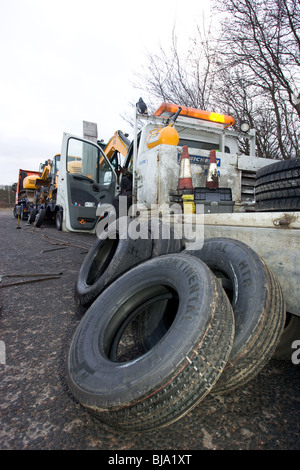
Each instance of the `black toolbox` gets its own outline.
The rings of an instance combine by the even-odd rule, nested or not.
[[[204,205],[204,213],[233,213],[233,207],[235,203],[232,199],[232,193],[231,188],[220,188],[212,189],[204,187],[195,187],[194,190],[194,202],[196,206],[196,213],[197,211],[197,205]]]

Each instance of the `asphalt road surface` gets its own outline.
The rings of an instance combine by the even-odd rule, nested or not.
[[[229,395],[217,396],[208,395],[198,406],[180,420],[164,429],[143,433],[123,433],[106,427],[77,403],[69,391],[65,379],[66,358],[71,339],[81,318],[74,299],[74,285],[83,259],[95,239],[93,235],[58,232],[54,226],[46,224],[39,228],[26,225],[25,221],[20,222],[20,229],[11,211],[2,211],[0,215],[1,262],[0,305],[0,450],[108,450],[114,455],[116,451],[178,451],[186,454],[194,450],[300,450],[300,365],[295,365],[290,361],[279,361],[272,359],[252,381]],[[53,279],[35,281],[43,276],[25,277],[23,276],[41,274],[63,273]],[[17,284],[25,280],[34,282]],[[19,277],[6,277],[13,274]]]

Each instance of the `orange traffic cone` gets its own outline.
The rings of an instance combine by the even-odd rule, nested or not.
[[[219,187],[218,177],[218,173],[216,155],[216,151],[211,149],[210,154],[209,165],[207,178],[206,183],[206,187],[210,189],[215,189]]]
[[[178,183],[178,188],[176,189],[181,190],[186,189],[193,190],[193,187],[191,171],[190,160],[188,150],[188,146],[183,146],[182,151],[180,170],[179,180]]]

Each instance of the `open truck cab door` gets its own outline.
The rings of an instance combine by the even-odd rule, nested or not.
[[[77,232],[81,231],[94,233],[97,220],[96,212],[98,205],[103,203],[112,204],[116,191],[116,186],[117,180],[115,171],[101,148],[96,143],[65,133],[64,132],[60,159],[57,198],[57,204],[63,212],[62,225],[62,231],[73,231]]]

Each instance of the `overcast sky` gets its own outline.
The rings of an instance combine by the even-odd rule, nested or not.
[[[180,41],[190,36],[197,22],[201,24],[203,10],[208,14],[209,0],[202,2],[198,0],[153,0],[147,3],[136,0],[0,0],[0,185],[16,182],[19,168],[37,171],[40,163],[60,152],[63,131],[82,136],[83,120],[98,123],[98,137],[107,141],[118,128],[129,133],[132,139],[132,131],[128,124],[121,118],[122,114],[131,112],[129,103],[137,101],[142,93],[134,88],[135,73],[146,70],[146,51],[156,53],[160,44],[165,48],[169,44],[174,26]]]

